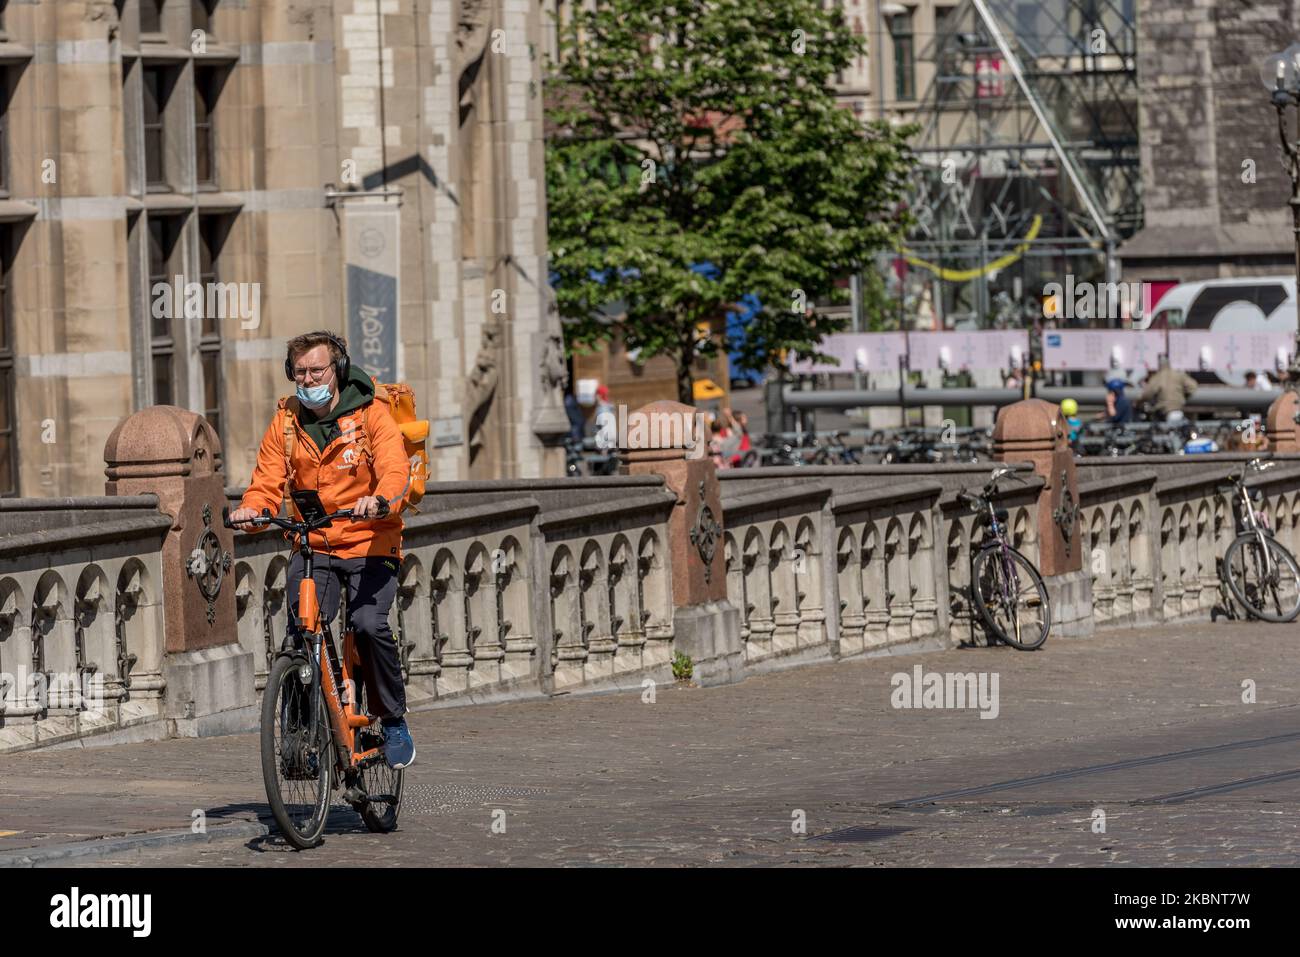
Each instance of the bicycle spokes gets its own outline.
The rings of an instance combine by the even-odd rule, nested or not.
[[[328,751],[328,737],[323,710],[318,707],[313,728],[312,704],[319,704],[319,694],[311,695],[311,685],[303,685],[295,672],[288,672],[281,684],[274,737],[276,748],[276,770],[286,811],[294,825],[301,830],[315,818],[321,800],[322,766],[332,759]]]

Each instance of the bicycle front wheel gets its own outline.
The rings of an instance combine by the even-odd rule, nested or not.
[[[261,753],[263,776],[271,812],[283,835],[296,848],[307,849],[320,843],[330,809],[333,736],[323,694],[318,690],[313,697],[309,683],[304,685],[299,676],[300,660],[285,655],[277,658],[272,667],[263,695],[261,721]],[[315,734],[310,731],[310,715],[313,707],[317,713]]]
[[[987,629],[994,637],[1018,649],[1031,651],[1045,643],[1050,627],[1050,603],[1046,587],[1038,571],[1028,559],[1011,547],[995,544],[976,553],[972,569],[972,597],[977,610]]]
[[[1234,597],[1250,614],[1263,620],[1276,623],[1290,622],[1300,614],[1300,572],[1295,559],[1287,549],[1270,536],[1252,532],[1238,536],[1229,546],[1225,555],[1224,566],[1228,586]]]

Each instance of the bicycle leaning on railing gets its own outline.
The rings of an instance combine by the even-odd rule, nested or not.
[[[1227,548],[1221,566],[1221,574],[1234,598],[1252,616],[1271,622],[1290,622],[1300,614],[1300,568],[1291,553],[1274,538],[1267,514],[1262,508],[1262,494],[1259,489],[1246,489],[1245,478],[1247,470],[1263,471],[1277,464],[1256,459],[1245,462],[1232,476],[1232,482],[1219,485],[1218,491],[1231,494],[1233,507],[1237,515],[1238,534]]]
[[[373,833],[394,830],[401,803],[404,770],[387,767],[378,719],[367,715],[360,659],[351,629],[344,634],[342,659],[338,655],[327,623],[321,620],[309,533],[330,526],[334,519],[351,519],[350,509],[327,514],[316,490],[302,490],[291,493],[304,521],[280,519],[264,509],[261,516],[235,526],[229,521],[229,508],[222,509],[225,527],[274,525],[296,536],[305,571],[299,590],[300,640],[279,652],[272,665],[263,694],[261,716],[261,761],[265,787],[274,819],[289,843],[302,850],[319,844],[330,812],[332,790],[344,786],[343,796]],[[388,514],[390,504],[381,497],[379,519]]]
[[[991,499],[996,494],[998,481],[1006,475],[1019,480],[1013,468],[1004,466],[995,469],[980,493],[958,492],[958,500],[970,505],[977,513],[977,524],[984,527],[984,536],[977,548],[972,547],[970,599],[991,636],[1021,650],[1033,650],[1043,645],[1050,631],[1050,604],[1047,589],[1040,574],[1033,564],[1007,541],[1008,511],[997,507]]]

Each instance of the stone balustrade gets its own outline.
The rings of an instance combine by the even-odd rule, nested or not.
[[[53,745],[107,732],[144,726],[159,721],[166,687],[160,544],[173,522],[158,512],[155,495],[66,499],[0,499],[0,619],[0,751]]]
[[[823,647],[820,656],[848,657],[906,644],[917,648],[986,641],[972,617],[969,592],[970,544],[976,516],[956,500],[957,491],[980,487],[988,478],[989,466],[956,464],[931,468],[918,466],[800,467],[723,472],[729,599],[741,609],[747,663],[794,654],[809,658],[808,648]],[[1012,542],[1032,561],[1037,561],[1036,498],[1043,481],[1022,468],[1019,481],[1004,481],[995,501],[1008,509]],[[778,619],[783,600],[786,618]]]
[[[552,693],[669,663],[674,620],[665,518],[673,502],[659,481],[617,478],[511,483],[444,483],[417,514],[406,515],[398,592],[390,620],[401,650],[410,706],[460,695],[534,688]],[[257,656],[259,689],[285,634],[285,582],[290,551],[282,533],[239,534],[235,569],[241,645]],[[232,508],[241,493],[228,490]]]
[[[987,642],[969,601],[971,552],[980,530],[956,493],[984,485],[989,464],[783,468],[702,473],[697,461],[683,482],[653,472],[602,478],[442,483],[406,519],[398,592],[391,615],[412,707],[640,686],[644,680],[671,681],[674,655],[691,655],[697,680],[709,684],[796,664]],[[196,484],[167,492],[58,500],[0,500],[0,750],[251,728],[250,708],[285,637],[289,544],[279,531],[231,534],[230,562],[223,564],[216,512],[241,494],[230,487],[215,502],[190,500],[213,486]],[[1093,629],[1208,616],[1225,602],[1215,567],[1236,531],[1232,504],[1219,486],[1246,455],[1154,456],[1077,463],[1077,497],[1063,475],[1049,522],[1042,521],[1049,477],[1027,462],[1001,484],[996,503],[1007,510],[1010,540],[1031,562],[1046,567],[1039,536],[1050,530],[1059,565],[1082,560],[1082,570],[1046,574],[1055,621],[1062,589],[1086,603],[1083,623],[1064,617],[1057,638]],[[1300,454],[1283,453],[1272,470],[1252,476],[1281,542],[1300,549]],[[211,660],[240,686],[229,718],[204,730],[202,710],[220,697],[204,686],[202,663]],[[197,648],[174,638],[172,599],[186,603],[184,625],[203,639]],[[170,552],[186,569],[167,568],[165,542],[181,533],[192,536]],[[180,530],[167,509],[192,517]]]
[[[1227,453],[1204,456],[1154,456],[1107,459],[1080,466],[1081,514],[1087,542],[1085,565],[1091,569],[1094,615],[1098,624],[1128,624],[1206,616],[1217,610],[1232,611],[1231,598],[1219,578],[1220,562],[1238,529],[1238,518],[1229,492],[1221,490],[1241,464],[1257,456],[1247,453]],[[1246,486],[1259,489],[1278,540],[1294,553],[1300,542],[1300,454],[1282,452],[1271,457],[1277,466],[1264,472],[1247,474]]]

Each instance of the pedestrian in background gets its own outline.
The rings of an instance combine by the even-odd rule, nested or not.
[[[1160,355],[1158,369],[1148,377],[1147,383],[1140,396],[1140,401],[1152,407],[1159,418],[1168,423],[1178,423],[1183,421],[1185,416],[1183,411],[1187,401],[1196,392],[1197,382],[1185,372],[1171,368],[1167,355]]]
[[[570,426],[569,437],[571,441],[580,443],[583,437],[586,421],[576,397],[571,391],[566,391],[564,398],[564,406]]]
[[[1111,424],[1118,425],[1127,424],[1132,421],[1133,415],[1132,403],[1123,392],[1127,384],[1123,379],[1113,378],[1106,382],[1107,393],[1106,398],[1106,411],[1098,416]]]
[[[1265,373],[1256,374],[1253,370],[1245,372],[1245,387],[1252,390],[1269,391],[1273,388],[1273,385]]]

